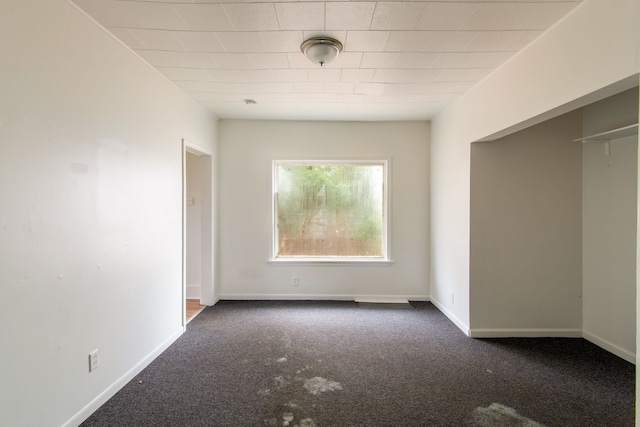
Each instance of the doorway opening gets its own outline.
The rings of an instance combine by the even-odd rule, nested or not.
[[[210,151],[187,140],[183,140],[183,274],[182,287],[183,321],[183,327],[207,306],[214,304],[213,271],[213,248],[212,163],[213,157]]]

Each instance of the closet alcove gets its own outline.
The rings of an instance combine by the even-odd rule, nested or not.
[[[470,312],[472,336],[557,336],[582,337],[635,364],[636,343],[636,246],[638,159],[638,88],[636,87],[490,142],[478,142],[471,145],[470,278]]]

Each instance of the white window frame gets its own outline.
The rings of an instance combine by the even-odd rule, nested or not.
[[[279,264],[286,264],[290,263],[315,265],[322,264],[329,264],[378,265],[392,265],[390,242],[390,187],[390,168],[391,163],[390,159],[360,159],[306,160],[272,160],[272,192],[271,196],[272,208],[272,242],[270,263]],[[277,170],[280,165],[383,165],[383,216],[382,247],[383,255],[379,257],[363,256],[348,257],[342,256],[278,256],[277,198]]]

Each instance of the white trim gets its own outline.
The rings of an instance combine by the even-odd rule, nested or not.
[[[203,156],[204,155],[209,156],[213,156],[213,152],[206,147],[200,145],[192,141],[187,139],[183,139],[183,141],[186,151],[199,156]]]
[[[325,258],[321,257],[315,258],[309,258],[303,257],[299,258],[291,257],[282,257],[268,260],[267,264],[278,266],[276,265],[287,266],[294,265],[303,267],[306,266],[343,266],[348,265],[368,267],[379,266],[391,266],[395,263],[393,260],[364,258],[360,259],[356,258]]]
[[[114,382],[66,422],[61,426],[66,427],[74,427],[79,425],[112,397],[122,388],[145,368],[179,338],[184,333],[184,328],[181,327],[168,337],[168,338]]]
[[[532,338],[555,337],[578,338],[583,338],[582,329],[539,328],[488,328],[486,329],[471,329],[469,336],[473,338],[510,338],[515,337]]]
[[[187,260],[187,176],[187,149],[188,141],[185,139],[182,140],[181,155],[181,187],[182,191],[181,198],[181,277],[181,302],[182,310],[181,323],[184,329],[186,326],[186,282]]]
[[[431,303],[459,328],[465,335],[470,336],[470,329],[468,325],[467,325],[450,311],[441,303],[439,301],[432,298]]]
[[[631,351],[625,349],[603,338],[584,330],[583,333],[583,337],[587,340],[596,345],[625,360],[631,363],[636,364],[636,354]]]
[[[341,294],[255,294],[233,293],[220,294],[220,299],[233,300],[320,300],[343,301],[378,302],[423,301],[429,301],[429,297],[425,295],[363,295]]]

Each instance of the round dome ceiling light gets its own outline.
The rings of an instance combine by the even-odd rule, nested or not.
[[[343,49],[342,43],[335,39],[326,37],[314,37],[303,42],[300,48],[304,55],[313,63],[318,64],[322,67],[331,62],[338,56]]]

